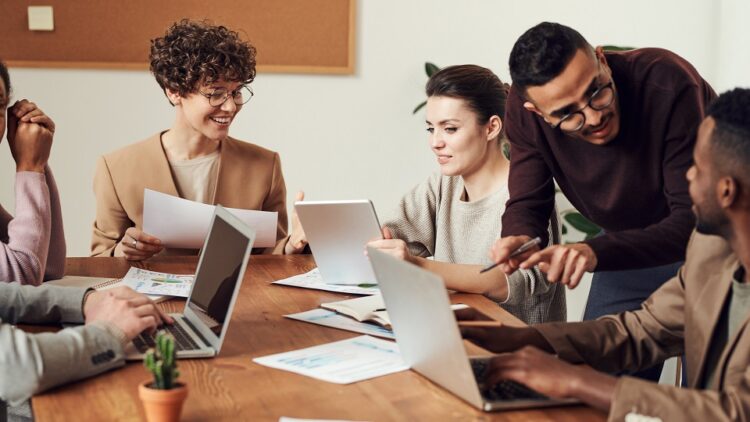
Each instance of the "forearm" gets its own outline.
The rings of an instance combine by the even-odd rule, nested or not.
[[[46,173],[46,180],[50,195],[51,213],[51,229],[47,261],[44,280],[63,278],[65,269],[66,245],[62,213],[59,192],[53,175],[51,169],[47,166]]]
[[[636,229],[617,232],[608,232],[604,235],[585,241],[592,249],[597,257],[597,264],[596,271],[609,271],[651,267],[668,264],[684,260],[687,244],[695,224],[694,213],[687,207],[673,212],[670,216],[657,223],[642,229]]]
[[[597,371],[587,366],[579,366],[576,368],[578,375],[571,383],[571,397],[579,400],[595,408],[608,412],[611,407],[618,379],[615,377],[602,372]]]
[[[34,394],[64,383],[91,376],[124,364],[123,349],[121,343],[104,328],[96,325],[89,325],[63,330],[57,333],[28,334],[3,323],[0,327],[0,370],[4,375],[0,379],[0,399],[8,401],[12,405],[20,404]],[[91,359],[95,355],[108,357],[99,359]]]
[[[496,301],[502,302],[506,300],[508,296],[508,284],[506,275],[500,271],[490,271],[483,273],[479,273],[483,266],[477,265],[459,264],[442,262],[413,256],[409,260],[424,269],[440,275],[448,289],[468,293],[483,294]]]
[[[33,284],[37,285],[41,283],[46,265],[50,240],[51,216],[50,197],[44,174],[33,172],[18,172],[16,176],[16,215],[9,223],[7,228],[8,242],[0,244],[0,281],[17,281],[24,284]]]
[[[84,319],[82,309],[83,299],[87,289],[82,288],[45,285],[36,287],[20,285],[19,283],[0,283],[0,318],[6,322],[38,324],[67,322],[74,323],[82,323]]]

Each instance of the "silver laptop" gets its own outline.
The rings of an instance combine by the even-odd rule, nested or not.
[[[404,360],[413,369],[479,409],[489,411],[556,406],[578,403],[574,400],[553,400],[512,381],[503,381],[498,384],[485,386],[482,382],[488,368],[489,357],[468,358],[444,284],[439,276],[374,249],[368,247],[368,254],[372,263],[400,351]]]
[[[226,335],[229,321],[239,292],[255,238],[255,231],[220,206],[216,206],[208,234],[205,240],[199,260],[193,285],[182,314],[171,314],[175,321],[173,325],[166,325],[161,328],[170,332],[176,339],[177,358],[191,358],[212,357],[218,355]],[[152,334],[143,333],[126,346],[125,353],[127,360],[139,360],[154,343]]]
[[[295,208],[306,235],[309,244],[322,277],[326,283],[355,285],[376,283],[372,268],[364,253],[366,244],[371,240],[382,238],[380,226],[373,204],[368,200],[344,200],[340,201],[295,201]]]

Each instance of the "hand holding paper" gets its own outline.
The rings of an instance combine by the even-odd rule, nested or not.
[[[171,248],[199,249],[202,245],[207,234],[215,206],[196,202],[147,189],[144,193],[143,231],[160,240],[162,245]],[[273,247],[276,243],[276,233],[278,213],[274,212],[225,208],[256,231],[255,247]]]

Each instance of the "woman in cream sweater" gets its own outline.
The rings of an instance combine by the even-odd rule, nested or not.
[[[508,199],[508,175],[510,163],[503,153],[502,120],[508,89],[491,70],[476,65],[460,65],[442,69],[431,77],[426,86],[427,101],[426,120],[430,148],[439,166],[439,173],[434,174],[403,197],[393,217],[384,224],[384,240],[373,241],[369,244],[441,275],[449,289],[484,294],[527,323],[566,320],[564,287],[547,281],[544,275],[536,268],[516,272],[508,277],[498,269],[481,274],[478,270],[491,262],[488,253],[500,231],[501,217]],[[558,239],[556,216],[551,216],[552,239]]]

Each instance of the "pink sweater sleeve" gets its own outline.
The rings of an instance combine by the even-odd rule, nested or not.
[[[50,193],[45,175],[33,172],[17,172],[16,177],[16,216],[11,219],[7,212],[2,212],[1,221],[4,238],[0,245],[0,281],[17,281],[23,284],[39,285],[42,281],[47,261],[50,242],[50,237],[52,222],[52,209]]]
[[[48,254],[44,276],[44,280],[58,279],[63,277],[65,270],[66,246],[60,198],[57,186],[51,170],[48,165],[46,169],[46,182],[49,192],[50,201],[51,221],[50,237],[48,249]]]

